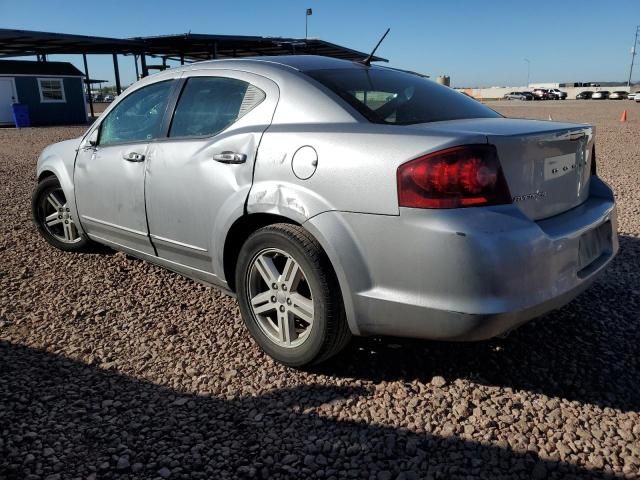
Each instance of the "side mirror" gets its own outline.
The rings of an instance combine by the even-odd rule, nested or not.
[[[92,147],[96,147],[98,143],[98,129],[95,129],[91,134],[88,139],[88,144]]]

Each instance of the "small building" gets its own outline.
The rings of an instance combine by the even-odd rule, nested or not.
[[[31,125],[64,125],[86,123],[87,117],[83,80],[84,74],[69,62],[41,62],[18,60],[0,60],[0,125],[13,125],[12,103],[20,103],[28,106]]]

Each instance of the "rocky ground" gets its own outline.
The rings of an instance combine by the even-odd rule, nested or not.
[[[631,102],[566,102],[496,102],[491,105],[507,115],[590,122],[597,126],[598,171],[615,188],[619,202],[621,251],[611,268],[590,289],[571,304],[516,331],[506,339],[470,344],[459,344],[374,338],[358,339],[337,358],[310,371],[296,371],[275,364],[257,348],[244,329],[235,300],[149,264],[105,249],[91,254],[66,254],[50,248],[36,233],[29,217],[36,156],[45,145],[81,134],[83,128],[0,129],[0,207],[5,219],[0,227],[0,479],[221,478],[356,478],[381,479],[444,478],[638,478],[640,465],[640,106]],[[630,110],[628,123],[617,122],[623,108]]]

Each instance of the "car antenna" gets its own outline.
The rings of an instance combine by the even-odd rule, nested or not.
[[[391,28],[387,28],[386,32],[384,34],[380,39],[370,54],[365,59],[360,62],[366,66],[370,66],[371,62],[376,51],[389,32]]]

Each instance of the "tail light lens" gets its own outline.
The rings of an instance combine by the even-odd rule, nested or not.
[[[399,167],[397,173],[397,180],[399,203],[400,207],[425,208],[454,208],[493,205],[511,203],[511,197],[498,158],[494,145],[481,144],[455,147],[432,153],[407,162]]]

